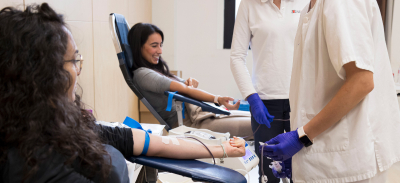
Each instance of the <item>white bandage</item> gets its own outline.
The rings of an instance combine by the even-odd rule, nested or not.
[[[162,136],[162,142],[165,144],[169,144],[170,139],[172,142],[172,144],[176,145],[180,145],[180,144],[177,138],[176,137],[172,137]]]
[[[180,145],[180,144],[177,138],[173,137],[169,138],[171,139],[172,143],[176,145]]]
[[[165,144],[169,144],[169,142],[170,138],[166,136],[162,136],[162,142]]]

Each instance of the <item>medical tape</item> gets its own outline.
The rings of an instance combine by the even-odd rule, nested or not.
[[[171,111],[172,107],[172,102],[173,96],[178,92],[176,91],[174,92],[169,92],[168,97],[168,99],[166,111]],[[184,102],[182,102],[182,118],[185,119],[185,113],[184,115],[185,107]]]
[[[166,136],[162,136],[162,142],[165,144],[169,144],[169,142],[170,138]]]
[[[170,139],[172,142],[172,144],[176,145],[180,145],[180,144],[177,138],[176,137],[172,137],[162,136],[162,142],[165,144],[169,144]]]
[[[176,145],[180,145],[180,144],[177,138],[173,137],[169,138],[171,139],[172,143]]]
[[[150,141],[150,137],[148,133],[152,133],[152,131],[150,129],[146,131],[147,130],[144,130],[142,126],[138,122],[131,118],[127,116],[124,121],[123,124],[124,124],[130,127],[130,128],[142,130],[145,132],[145,141],[143,149],[141,155],[146,155],[149,147]]]

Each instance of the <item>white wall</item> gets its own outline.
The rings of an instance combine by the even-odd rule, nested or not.
[[[389,44],[388,47],[390,51],[389,54],[391,61],[394,74],[398,72],[397,71],[400,66],[400,1],[393,0],[393,13],[391,31],[390,39],[387,43]]]
[[[223,37],[223,24],[224,0],[152,0],[152,22],[163,30],[165,37],[163,56],[171,68],[177,70],[181,70],[184,78],[193,77],[200,81],[199,88],[210,92],[214,94],[230,96],[236,98],[242,98],[231,72],[230,67],[230,50],[226,49],[222,49]],[[247,63],[250,73],[252,68],[252,56],[250,51],[247,59]]]

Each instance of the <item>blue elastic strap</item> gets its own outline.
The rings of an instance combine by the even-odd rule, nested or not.
[[[144,130],[140,124],[141,123],[139,123],[133,119],[127,116],[124,121],[123,123],[131,128],[138,129],[145,131],[145,142],[141,155],[146,155],[147,153],[150,141],[150,138],[148,133],[152,133],[152,131],[150,129],[146,131],[147,130]]]
[[[172,102],[173,96],[178,92],[176,91],[174,92],[169,92],[168,97],[168,101],[166,111],[171,111],[172,106]],[[184,102],[182,102],[182,115],[184,120],[185,118],[184,112],[185,108]]]
[[[173,96],[178,92],[176,91],[174,92],[169,92],[168,99],[168,101],[166,111],[171,111],[172,106],[172,102]]]
[[[149,134],[145,131],[146,132],[145,135],[145,142],[141,155],[146,155],[147,153],[150,141],[150,139]]]

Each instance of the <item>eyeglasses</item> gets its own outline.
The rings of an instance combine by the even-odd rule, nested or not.
[[[82,70],[83,60],[83,58],[81,54],[76,54],[75,59],[71,60],[67,60],[66,62],[73,62],[75,66],[79,68],[78,73],[79,76]]]

